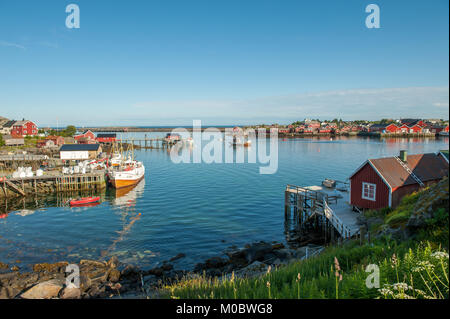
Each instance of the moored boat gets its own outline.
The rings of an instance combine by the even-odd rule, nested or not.
[[[80,206],[92,204],[97,203],[100,201],[100,197],[98,196],[96,197],[88,197],[80,198],[72,200],[69,202],[71,206]]]
[[[145,173],[145,168],[142,162],[132,160],[126,162],[122,165],[117,168],[113,168],[108,171],[109,182],[111,186],[117,189],[121,188],[128,187],[138,184],[144,177]]]
[[[107,174],[109,183],[112,187],[117,189],[134,186],[140,182],[144,178],[145,172],[145,168],[142,162],[138,161],[134,159],[134,155],[133,144],[131,144],[131,149],[128,150],[125,156],[121,154],[120,160],[117,166],[113,166],[109,167]],[[117,157],[118,160],[120,159]]]

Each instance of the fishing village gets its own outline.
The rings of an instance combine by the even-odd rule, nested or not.
[[[160,297],[161,287],[198,274],[209,277],[234,276],[241,278],[253,278],[266,273],[272,268],[284,267],[294,261],[304,260],[320,254],[329,245],[341,246],[356,240],[362,245],[375,237],[388,234],[398,238],[410,237],[411,230],[390,228],[374,231],[373,226],[380,219],[366,218],[364,212],[386,208],[393,209],[400,204],[403,197],[434,185],[448,184],[448,150],[437,150],[433,153],[410,154],[403,149],[398,156],[368,159],[363,163],[344,181],[327,178],[319,185],[292,185],[287,180],[284,192],[280,188],[279,196],[284,198],[284,223],[285,241],[257,241],[238,248],[234,245],[227,248],[224,253],[196,263],[193,269],[175,268],[178,262],[186,257],[186,252],[181,252],[161,262],[154,268],[142,269],[136,265],[121,262],[117,255],[110,255],[142,216],[140,212],[130,219],[101,259],[79,259],[82,275],[81,288],[65,287],[62,281],[68,261],[34,264],[29,272],[27,266],[22,270],[19,264],[12,265],[0,262],[0,298],[102,298],[122,296],[137,297]],[[98,205],[105,200],[105,188],[115,189],[117,202],[121,196],[129,196],[134,188],[141,188],[147,169],[135,154],[135,150],[164,150],[168,152],[173,146],[193,146],[193,140],[172,132],[162,137],[118,138],[115,130],[109,127],[106,134],[100,129],[78,129],[68,126],[65,130],[40,129],[31,121],[8,121],[3,121],[3,144],[0,156],[0,199],[1,215],[4,220],[10,212],[20,210],[24,216],[30,211],[26,208],[41,196],[56,194],[57,206],[88,209]],[[233,147],[243,146],[250,148],[252,144],[245,131],[260,126],[242,128],[236,127],[230,128]],[[386,133],[399,124],[372,124],[366,131]],[[428,121],[414,120],[416,126],[435,130],[437,126]],[[431,134],[444,137],[449,128],[440,124],[440,130]],[[283,135],[283,128],[267,127],[268,134],[275,128]],[[315,133],[323,133],[320,128]],[[308,122],[313,126],[318,123]]]
[[[106,302],[96,309],[104,314],[131,302],[133,312],[154,312],[168,318],[283,318],[299,312],[328,310],[331,316],[356,313],[352,303],[368,304],[374,316],[391,314],[390,305],[408,316],[418,308],[435,311],[450,298],[449,111],[449,1],[329,1],[98,1],[1,1],[0,76],[0,305],[18,315],[27,302],[46,307],[42,313],[59,306],[92,315],[81,306]]]

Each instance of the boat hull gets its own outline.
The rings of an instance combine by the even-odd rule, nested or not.
[[[87,197],[89,198],[84,198],[76,200],[71,200],[70,203],[71,206],[82,206],[96,204],[100,201],[100,197]]]
[[[110,179],[110,181],[109,181],[111,186],[117,189],[120,189],[137,185],[144,177],[144,175],[139,178],[135,179]]]

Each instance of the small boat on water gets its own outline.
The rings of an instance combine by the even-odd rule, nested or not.
[[[336,186],[336,181],[331,179],[328,179],[328,178],[323,181],[322,180],[322,184],[324,187],[331,188],[335,188]]]
[[[70,206],[82,206],[99,203],[100,199],[100,197],[98,196],[96,197],[88,197],[80,198],[72,200],[69,201]]]
[[[234,146],[239,146],[250,147],[251,145],[251,140],[247,138],[244,138],[243,142],[240,137],[233,137],[233,141],[229,143]]]
[[[125,187],[129,187],[137,184],[144,178],[145,172],[145,168],[142,162],[134,160],[128,160],[122,164],[117,168],[113,168],[108,171],[108,176],[111,186],[117,189]]]
[[[131,144],[131,149],[128,150],[125,156],[121,155],[120,161],[118,161],[118,165],[109,167],[107,173],[109,184],[113,187],[117,189],[128,187],[131,187],[138,184],[144,177],[145,173],[145,168],[142,162],[138,161],[134,159],[134,153],[133,144]]]

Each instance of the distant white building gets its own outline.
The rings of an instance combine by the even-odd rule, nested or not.
[[[60,158],[64,160],[82,160],[93,159],[97,158],[102,151],[100,144],[63,144],[60,149]]]
[[[5,135],[10,135],[13,127],[16,122],[17,121],[12,120],[10,121],[8,121],[1,126],[0,129],[0,134]]]

